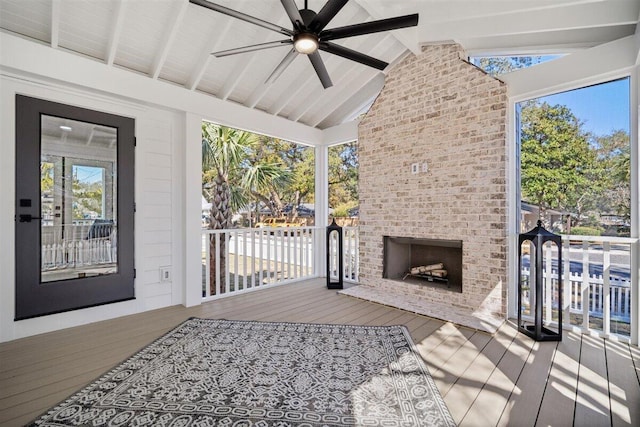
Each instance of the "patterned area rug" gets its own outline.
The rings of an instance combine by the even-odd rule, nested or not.
[[[361,425],[372,426],[449,426],[456,425],[404,326],[388,326],[376,327],[193,319],[186,321],[32,423],[36,426],[86,425],[97,426],[321,426]]]

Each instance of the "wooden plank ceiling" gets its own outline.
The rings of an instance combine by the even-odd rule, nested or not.
[[[212,56],[210,52],[282,39],[282,35],[190,3],[186,0],[0,0],[0,29],[48,45],[53,49],[63,49],[120,68],[239,104],[310,126],[323,129],[352,120],[368,108],[383,86],[385,74],[407,54],[419,52],[421,44],[456,41],[472,54],[568,53],[609,42],[635,33],[640,7],[640,2],[635,0],[415,0],[394,1],[374,0],[351,0],[326,28],[335,27],[413,13],[420,13],[419,27],[338,40],[339,44],[391,63],[383,72],[325,52],[321,54],[335,86],[324,90],[309,61],[299,55],[274,84],[264,84],[267,78],[290,49],[286,46],[219,58]],[[287,28],[292,26],[279,0],[212,0],[217,3]],[[321,10],[326,0],[308,0],[309,9]],[[304,7],[304,0],[296,0],[299,9]]]

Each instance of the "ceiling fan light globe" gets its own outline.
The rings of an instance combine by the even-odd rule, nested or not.
[[[294,36],[294,47],[296,51],[302,54],[312,54],[317,50],[319,45],[317,37],[315,35],[308,33],[301,33]]]

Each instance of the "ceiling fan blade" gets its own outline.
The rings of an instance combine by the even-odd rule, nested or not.
[[[293,43],[292,40],[279,40],[281,41],[276,41],[246,46],[212,53],[215,57],[222,57],[232,55],[259,50],[272,48],[279,47],[285,45],[289,45]]]
[[[232,9],[203,0],[188,0],[192,3],[229,16],[248,22],[279,33],[291,36],[295,33],[293,31],[254,17]]]
[[[388,65],[388,63],[348,48],[329,42],[320,42],[319,49],[357,62],[381,70],[385,69]]]
[[[278,65],[271,74],[266,80],[265,83],[271,83],[275,82],[278,78],[290,64],[291,64],[298,54],[298,53],[293,47],[291,50]]]
[[[300,30],[304,25],[304,21],[298,9],[294,0],[281,0],[281,2],[294,27]]]
[[[308,55],[308,56],[324,88],[326,89],[333,86],[333,84],[327,71],[323,61],[318,51]]]
[[[318,32],[324,29],[326,25],[330,22],[348,1],[349,0],[328,0],[324,6],[312,20],[309,26],[312,31]]]
[[[325,41],[380,32],[403,28],[414,26],[418,25],[418,14],[411,14],[413,15],[408,15],[385,19],[368,22],[346,26],[325,30],[319,34],[320,39]]]

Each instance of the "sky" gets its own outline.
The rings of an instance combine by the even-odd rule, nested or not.
[[[74,165],[73,168],[74,173],[79,181],[84,182],[89,184],[97,182],[102,181],[104,168],[88,166],[84,166]]]
[[[618,80],[538,98],[542,102],[546,102],[551,105],[566,105],[583,124],[583,129],[597,136],[609,135],[618,130],[625,130],[628,134],[630,127],[630,95],[629,78],[623,78]],[[563,55],[530,56],[532,62],[531,66],[556,59]],[[511,57],[513,64],[517,69],[522,65],[517,62],[518,57]],[[477,58],[472,58],[472,61],[481,59]]]
[[[623,130],[629,133],[630,119],[629,78],[619,80],[539,98],[540,101],[545,101],[551,105],[561,104],[566,106],[584,123],[582,128],[598,136],[609,135],[615,130]]]

